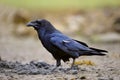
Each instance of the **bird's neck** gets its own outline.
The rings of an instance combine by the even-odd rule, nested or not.
[[[56,31],[58,31],[53,27],[49,28],[49,27],[45,28],[42,28],[38,30],[37,31],[38,35],[40,39],[44,38],[46,35],[54,33]]]
[[[43,29],[39,29],[41,30],[37,30],[38,36],[40,39],[40,41],[45,34],[45,30]]]

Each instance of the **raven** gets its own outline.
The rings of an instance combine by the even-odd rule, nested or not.
[[[27,26],[31,26],[37,31],[38,35],[39,38],[44,47],[51,53],[56,60],[56,67],[60,66],[61,64],[61,60],[65,61],[63,62],[69,61],[69,58],[72,58],[73,60],[71,67],[73,67],[76,57],[77,59],[80,56],[84,56],[84,55],[88,56],[97,55],[102,56],[107,55],[102,52],[108,52],[105,50],[103,50],[90,47],[85,43],[77,40],[72,39],[67,36],[63,34],[54,27],[50,22],[45,19],[38,19],[27,23]]]

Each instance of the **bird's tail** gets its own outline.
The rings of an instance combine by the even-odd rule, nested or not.
[[[94,55],[103,56],[107,54],[104,54],[108,52],[109,51],[99,49],[93,48],[90,47],[91,50],[90,51],[86,51],[86,52],[82,54],[85,55],[91,56]]]
[[[99,49],[89,47],[91,48],[89,49],[91,49],[98,52],[104,52],[108,53],[108,51]]]

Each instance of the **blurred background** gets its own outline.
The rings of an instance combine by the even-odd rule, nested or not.
[[[120,58],[120,50],[119,52],[120,46],[120,0],[71,0],[73,1],[67,0],[0,0],[0,56],[2,59],[14,61],[27,62],[33,60],[42,60],[51,63],[53,63],[54,59],[52,57],[42,46],[40,42],[34,29],[32,28],[28,28],[26,25],[27,22],[36,19],[44,19],[42,18],[49,20],[57,29],[73,38],[83,41],[94,47],[105,49],[109,51],[109,55],[115,56],[115,58],[118,57]]]

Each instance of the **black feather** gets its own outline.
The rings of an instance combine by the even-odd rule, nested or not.
[[[104,52],[108,53],[108,51],[99,49],[93,48],[91,47],[89,48],[98,52]]]
[[[56,60],[56,66],[60,66],[61,64],[60,60],[61,62],[61,60],[65,61],[69,61],[69,58],[73,58],[73,64],[75,60],[75,59],[79,57],[80,56],[84,56],[84,55],[88,56],[95,55],[101,56],[106,54],[102,53],[103,52],[108,52],[105,50],[103,50],[90,47],[85,43],[77,40],[72,39],[65,35],[61,33],[61,32],[54,28],[54,26],[48,21],[44,19],[37,19],[39,20],[34,20],[28,23],[27,26],[31,26],[34,27],[38,34],[39,38],[41,41],[41,42],[46,49],[51,53]]]

